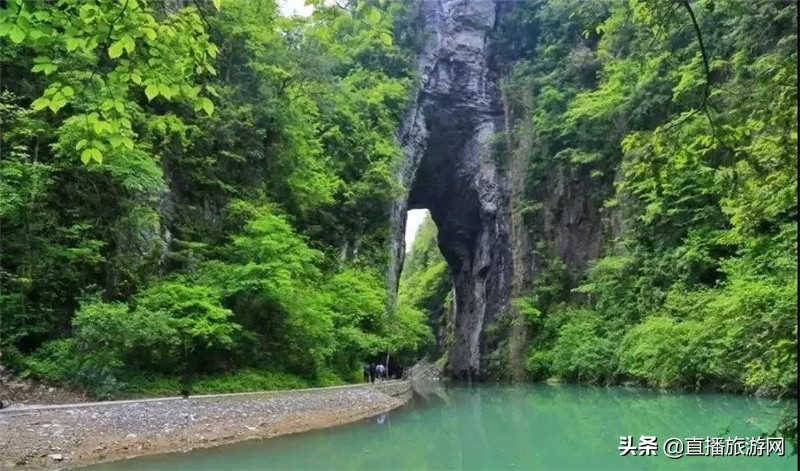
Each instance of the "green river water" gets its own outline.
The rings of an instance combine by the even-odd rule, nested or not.
[[[792,446],[786,441],[785,456],[686,456],[672,460],[663,454],[663,444],[668,438],[754,437],[775,429],[782,411],[796,407],[796,402],[717,394],[682,394],[630,389],[548,385],[503,386],[499,385],[422,385],[411,404],[400,409],[355,423],[329,429],[184,453],[167,454],[135,459],[91,468],[99,470],[272,470],[351,469],[366,470],[389,469],[660,469],[668,470],[703,469],[797,469],[796,456],[791,456]],[[657,456],[620,456],[620,437],[630,435],[635,448],[641,435],[657,436]]]

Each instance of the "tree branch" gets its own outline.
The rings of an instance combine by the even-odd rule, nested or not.
[[[104,47],[99,51],[100,56],[96,65],[92,70],[90,77],[85,81],[79,95],[82,99],[86,90],[99,70],[101,64],[101,60],[103,52],[108,50],[108,49],[115,24],[122,18],[128,6],[129,0],[125,0],[119,13],[110,24],[105,41],[103,44]]]
[[[693,10],[690,4],[689,0],[683,0],[681,3],[687,11],[691,19],[694,30],[698,41],[706,77],[706,81],[703,92],[703,96],[701,106],[711,126],[712,136],[716,139],[725,147],[732,152],[734,151],[718,136],[716,125],[707,104],[711,83],[711,75],[708,57],[703,40],[702,33]]]
[[[711,81],[711,76],[708,58],[704,44],[702,34],[698,23],[692,8],[688,0],[684,0],[682,3],[684,7],[687,11],[691,19],[699,45],[706,77],[706,82],[703,94],[703,99],[702,106],[705,108],[709,92]]]
[[[204,22],[209,30],[211,29],[211,25],[204,11],[201,7],[198,1],[199,0],[193,0],[193,2],[201,18]]]

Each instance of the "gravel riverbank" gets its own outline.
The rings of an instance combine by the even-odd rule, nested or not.
[[[256,438],[265,438],[341,424],[361,419],[402,405],[411,397],[410,384],[405,381],[390,381],[371,385],[357,385],[304,390],[205,396],[199,396],[187,399],[173,398],[81,404],[61,406],[25,407],[0,411],[0,469],[64,468],[159,453],[215,446]]]

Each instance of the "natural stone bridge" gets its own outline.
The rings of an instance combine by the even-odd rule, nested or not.
[[[422,82],[399,137],[406,156],[400,179],[405,188],[410,188],[408,198],[397,202],[393,212],[395,235],[393,247],[393,265],[389,274],[390,287],[396,290],[404,253],[403,238],[407,209],[428,208],[439,230],[439,246],[453,273],[455,292],[455,340],[450,353],[451,373],[458,377],[473,378],[482,377],[481,359],[497,347],[495,340],[485,335],[486,327],[508,310],[511,271],[509,195],[505,178],[498,170],[492,151],[492,136],[503,128],[503,114],[490,49],[489,37],[496,23],[497,6],[493,0],[422,0],[419,11],[428,41],[418,63]]]

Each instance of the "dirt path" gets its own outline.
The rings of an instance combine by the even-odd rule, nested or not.
[[[0,469],[61,468],[116,460],[136,456],[214,446],[255,438],[263,438],[327,427],[357,420],[400,406],[410,398],[410,383],[403,381],[391,381],[373,385],[357,385],[289,391],[198,396],[187,399],[167,398],[41,406],[20,406],[0,411]]]

